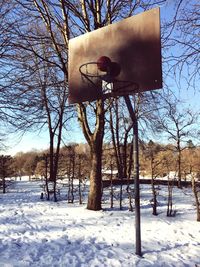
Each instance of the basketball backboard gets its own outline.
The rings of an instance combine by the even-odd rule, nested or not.
[[[130,94],[150,90],[162,88],[161,48],[160,31],[160,12],[159,7],[145,12],[93,31],[72,39],[69,42],[69,103],[78,103],[86,101],[92,101],[105,96]],[[112,62],[116,62],[120,65],[121,71],[114,82],[110,86],[110,93],[102,91],[102,79],[99,79],[99,71],[96,62],[102,55],[110,58]],[[95,74],[92,78],[92,84],[87,78],[87,74]]]

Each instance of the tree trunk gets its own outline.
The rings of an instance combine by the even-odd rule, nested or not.
[[[79,154],[78,168],[78,173],[79,185],[78,189],[79,187],[79,204],[82,204],[82,195],[81,186],[82,182],[81,171],[81,158]]]
[[[90,189],[88,197],[88,201],[87,208],[90,210],[101,210],[101,203],[102,191],[101,193],[102,177],[101,171],[102,165],[102,148],[104,132],[104,104],[103,100],[97,100],[96,103],[96,113],[95,111],[96,121],[95,128],[93,133],[91,132],[87,118],[86,107],[82,104],[78,104],[78,114],[79,120],[81,124],[84,135],[90,147],[91,159],[90,183]]]
[[[4,195],[6,192],[6,188],[5,177],[3,176],[2,180],[3,190]]]
[[[50,135],[50,139],[49,154],[49,181],[53,182],[55,181],[54,172],[54,145],[53,147],[54,141],[54,136],[51,131],[52,130],[49,130],[50,134],[48,135]]]
[[[178,187],[181,188],[182,187],[181,180],[181,156],[179,151],[178,160]]]
[[[92,149],[91,154],[91,163],[90,182],[90,188],[88,198],[87,209],[92,210],[101,210],[101,199],[102,195],[101,191],[102,181],[101,171],[102,161],[102,150],[100,146],[99,149]]]
[[[130,145],[129,161],[128,166],[128,180],[130,180],[131,176],[132,167],[133,163],[133,139]]]
[[[194,177],[192,177],[192,189],[194,194],[196,207],[197,215],[197,221],[200,221],[200,187],[197,186],[196,182]]]
[[[197,221],[200,222],[200,210],[198,211],[197,212]]]
[[[111,171],[110,184],[110,208],[113,208],[113,199],[114,195],[113,184],[113,166],[111,162],[110,167]]]
[[[152,189],[153,198],[152,201],[152,206],[153,210],[152,214],[156,216],[158,215],[157,210],[157,194],[155,186],[155,179],[152,175],[151,183]]]
[[[116,163],[118,172],[118,179],[121,179],[122,175],[123,177],[122,163],[120,147],[119,134],[119,126],[118,109],[117,100],[115,100],[116,106],[116,112],[115,110],[116,118],[116,123],[114,128],[114,125],[112,112],[111,105],[109,110],[110,114],[110,128],[111,132],[112,142],[114,149],[114,154],[116,159]],[[115,132],[114,130],[115,127]]]
[[[155,186],[155,180],[156,178],[154,174],[155,166],[154,161],[154,157],[152,152],[151,155],[151,185],[153,198],[152,199],[152,206],[153,210],[152,214],[156,216],[158,215],[157,212],[157,192]]]
[[[170,217],[172,216],[172,206],[173,208],[172,195],[173,185],[170,181],[168,176],[168,196],[167,211],[167,216]]]
[[[177,142],[178,154],[178,188],[182,188],[181,177],[181,150],[179,137]]]

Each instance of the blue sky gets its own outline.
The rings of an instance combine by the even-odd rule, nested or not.
[[[11,147],[6,150],[6,154],[13,155],[14,155],[18,152],[27,152],[33,150],[43,150],[48,149],[49,145],[49,139],[48,132],[42,132],[39,133],[35,131],[36,132],[28,133],[24,134],[21,138],[15,134],[10,135],[8,141],[8,145]],[[86,142],[81,131],[81,129],[77,122],[74,126],[74,130],[69,132],[64,136],[65,140],[64,139],[65,144],[70,143],[76,142],[80,142],[84,143]]]
[[[25,152],[36,149],[41,150],[48,148],[48,135],[43,133],[44,134],[31,133],[27,133],[22,136],[23,137],[16,136],[16,134],[11,134],[8,138],[8,144],[10,148],[9,147],[6,151],[6,154],[13,155],[14,155],[18,152]]]

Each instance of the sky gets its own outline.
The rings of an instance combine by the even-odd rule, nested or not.
[[[9,147],[6,149],[5,154],[13,156],[17,153],[20,152],[28,152],[32,150],[45,150],[49,148],[49,138],[47,130],[46,132],[39,133],[35,131],[36,132],[30,132],[26,133],[21,137],[15,135],[17,134],[13,134],[9,136],[6,142],[7,143]],[[74,130],[69,132],[64,136],[65,140],[64,139],[63,145],[69,143],[86,143],[86,142],[79,126],[77,124]]]
[[[36,149],[39,150],[43,150],[48,148],[49,142],[48,133],[41,133],[34,132],[30,133],[26,133],[22,138],[16,137],[16,135],[10,135],[6,143],[9,147],[6,152],[6,154],[13,155],[20,151],[25,152]],[[176,85],[174,83],[173,87],[175,93],[178,98],[183,100],[186,104],[186,106],[190,106],[193,110],[198,110],[199,106],[200,93],[195,91],[192,88],[186,89],[184,85],[181,89],[177,89]],[[69,132],[65,138],[65,143],[74,142],[87,142],[84,138],[82,133],[81,128],[78,123],[75,123],[75,127],[74,131]],[[174,1],[168,1],[166,5],[161,6],[161,19],[165,17],[166,18],[170,17],[172,13]]]
[[[19,137],[13,134],[9,135],[6,144],[8,143],[8,149],[6,149],[6,154],[12,155],[13,156],[18,152],[27,152],[33,150],[44,150],[48,148],[48,135],[43,133],[44,134],[32,133],[27,133],[20,137]]]

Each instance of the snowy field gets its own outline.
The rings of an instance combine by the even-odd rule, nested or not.
[[[121,267],[136,266],[140,267],[157,266],[163,267],[167,266],[182,267],[182,266],[195,267],[200,266],[200,222],[196,222],[196,214],[193,197],[191,189],[181,189],[174,188],[174,207],[176,210],[176,217],[166,217],[167,191],[166,187],[160,187],[158,200],[159,204],[158,208],[159,216],[152,216],[152,208],[150,203],[151,195],[150,185],[142,186],[141,191],[142,235],[142,246],[143,258],[137,257],[135,254],[134,212],[128,211],[128,200],[124,200],[123,205],[123,210],[119,211],[119,201],[115,200],[113,209],[110,209],[109,192],[107,188],[104,192],[103,203],[103,210],[97,212],[86,210],[86,197],[83,205],[78,205],[78,196],[73,204],[67,203],[65,191],[61,191],[63,199],[56,203],[52,201],[40,200],[41,189],[38,181],[31,182],[27,181],[15,181],[8,189],[8,193],[4,194],[0,193],[0,267],[23,267],[27,266],[40,267],[46,266],[51,267]]]

